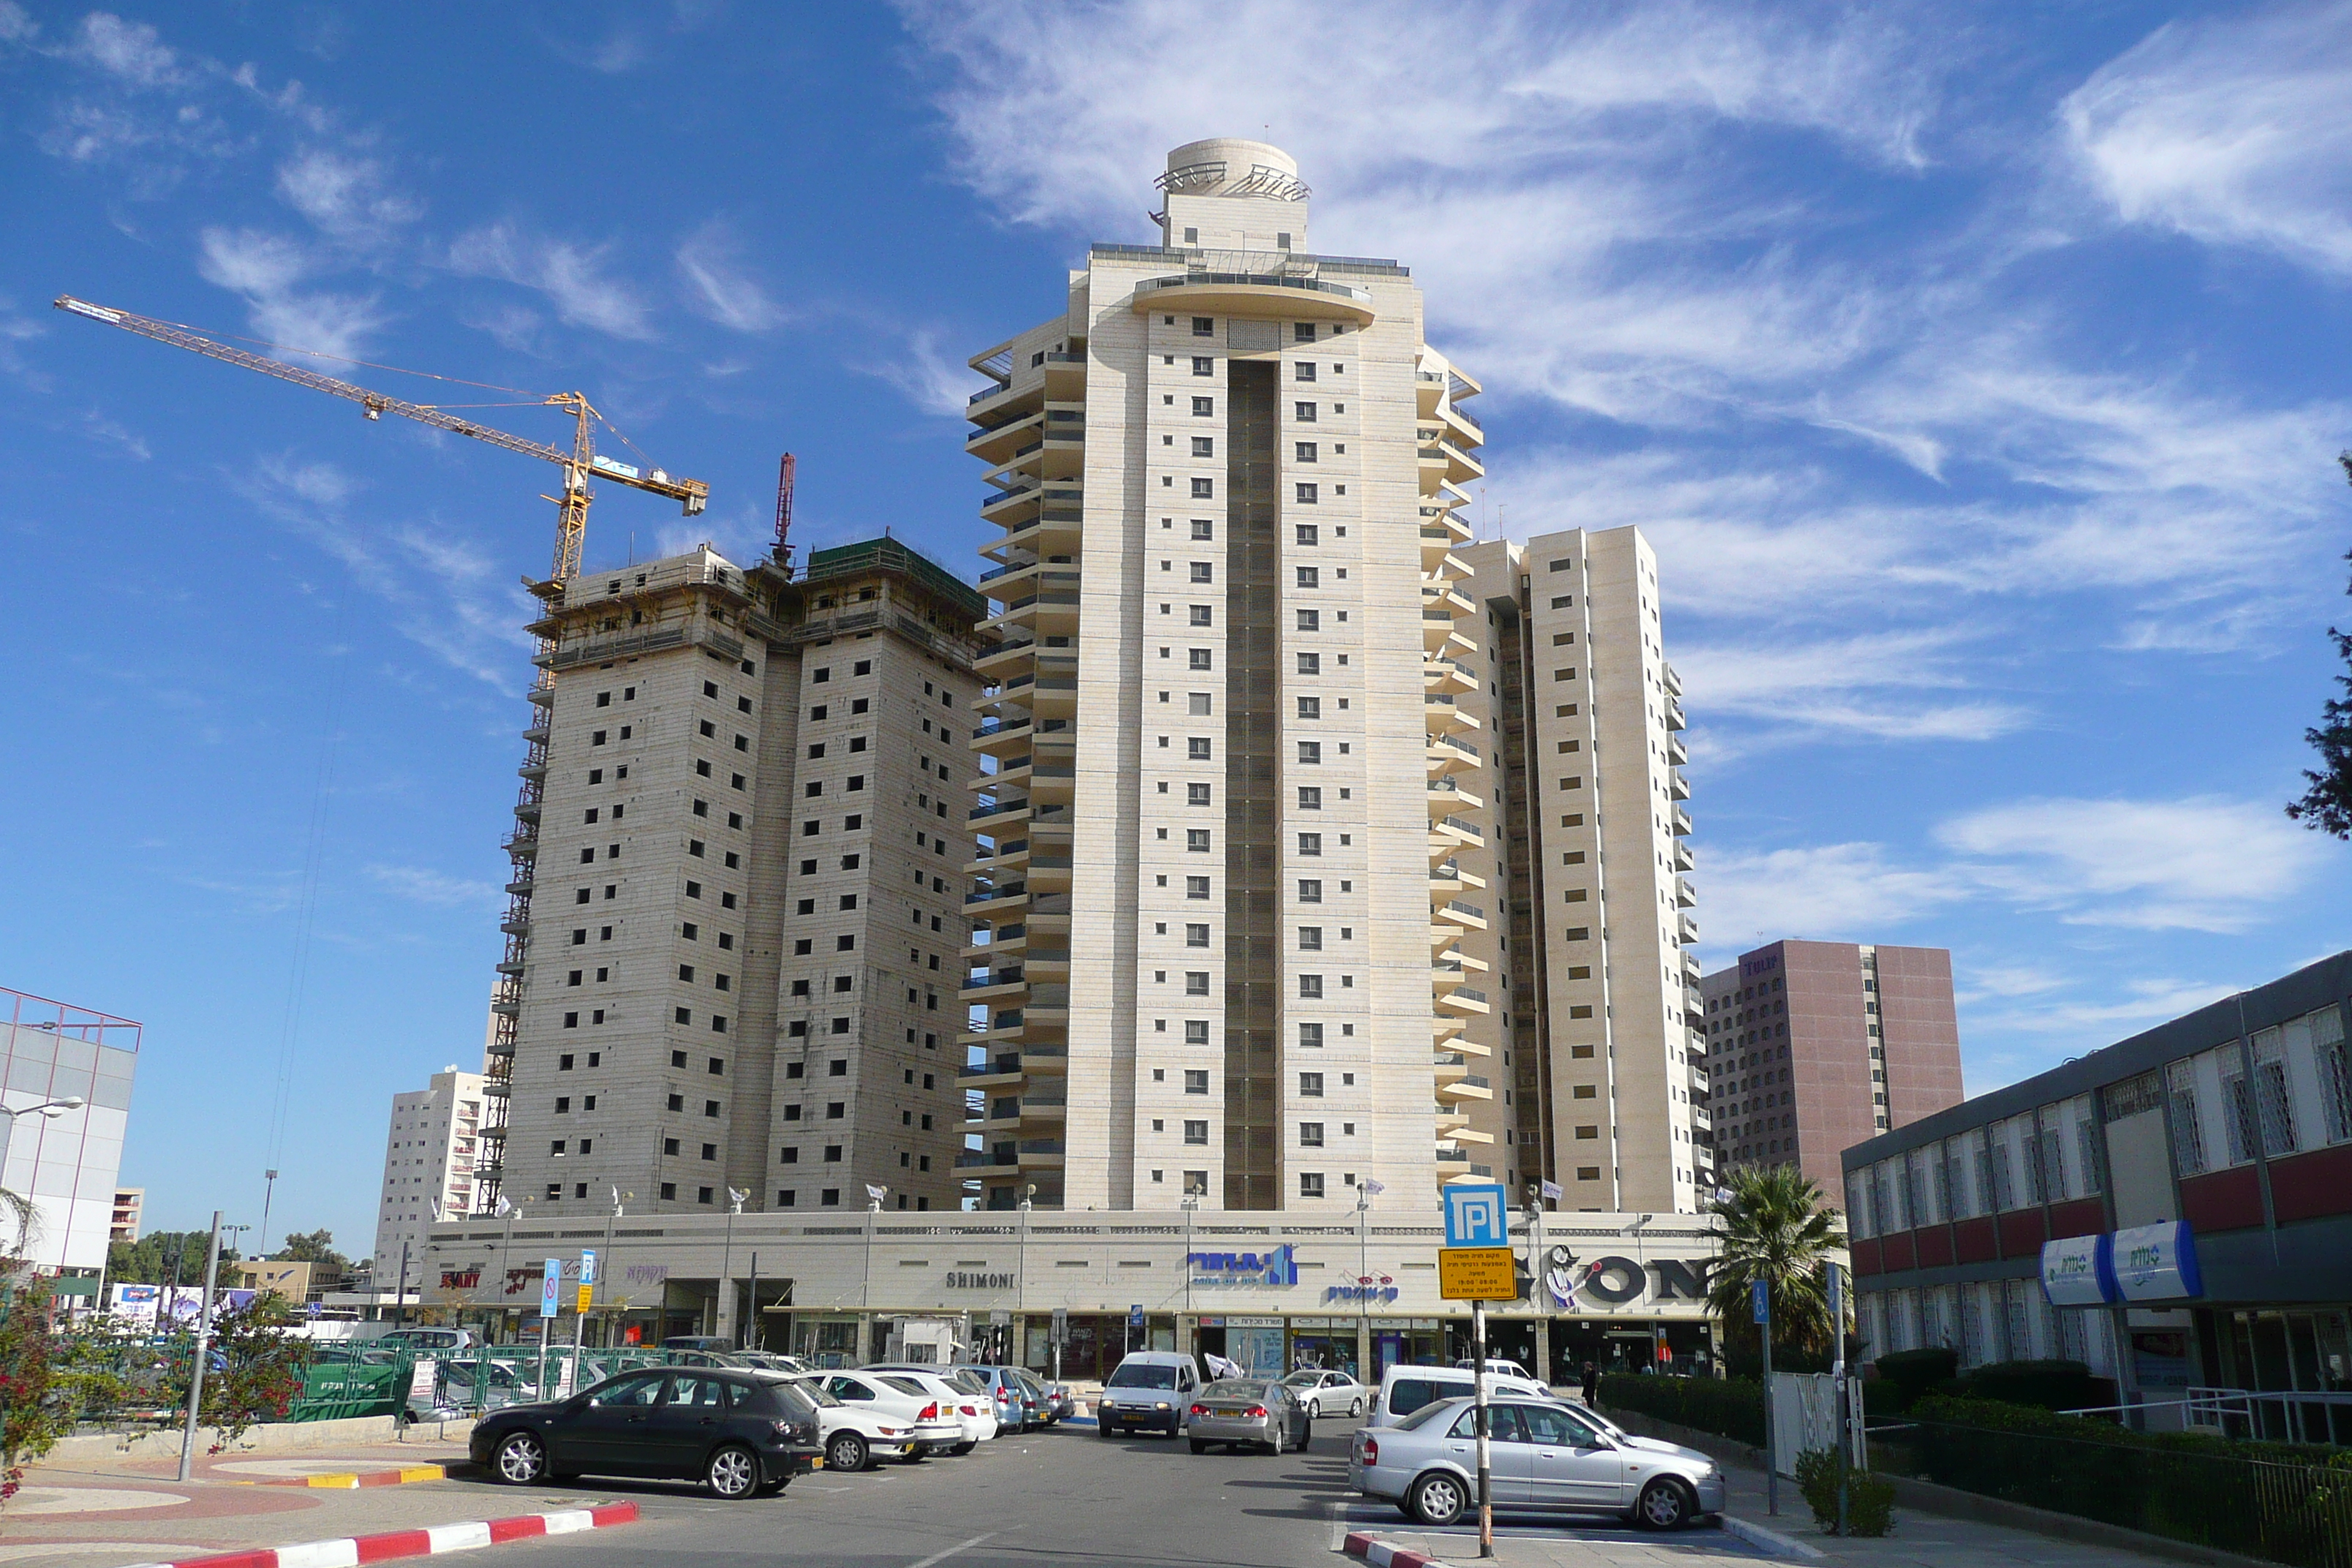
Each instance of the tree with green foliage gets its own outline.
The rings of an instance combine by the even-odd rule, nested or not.
[[[1824,1267],[1846,1240],[1835,1211],[1826,1206],[1819,1186],[1794,1166],[1735,1166],[1724,1178],[1729,1196],[1717,1200],[1713,1210],[1720,1250],[1709,1280],[1708,1300],[1725,1331],[1728,1353],[1756,1353],[1759,1337],[1749,1309],[1753,1283],[1764,1279],[1769,1288],[1774,1346],[1820,1355],[1832,1348]]]
[[[15,1495],[22,1484],[24,1466],[46,1453],[72,1424],[73,1412],[60,1409],[53,1393],[50,1363],[50,1300],[46,1284],[16,1258],[0,1258],[0,1504]]]
[[[274,1257],[280,1261],[306,1262],[315,1265],[313,1278],[337,1279],[350,1270],[351,1261],[332,1246],[333,1238],[331,1230],[321,1228],[309,1233],[289,1233]]]
[[[2321,725],[2306,731],[2305,738],[2321,757],[2321,769],[2304,773],[2309,787],[2302,797],[2285,807],[2288,816],[2310,827],[2342,839],[2352,839],[2352,633],[2331,626],[2328,632],[2347,667],[2347,673],[2336,678],[2346,694],[2324,702]],[[2348,479],[2352,479],[2352,451],[2338,456]],[[2352,563],[2352,552],[2345,559]]]
[[[210,1239],[209,1230],[180,1232],[152,1232],[134,1242],[113,1242],[109,1248],[108,1278],[115,1282],[194,1286],[200,1284]],[[225,1242],[215,1283],[223,1289],[236,1283],[231,1266],[241,1256]]]

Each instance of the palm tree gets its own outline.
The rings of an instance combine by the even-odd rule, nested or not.
[[[0,1247],[0,1256],[13,1257],[21,1254],[32,1239],[38,1226],[37,1210],[30,1198],[7,1188],[0,1187],[0,1228],[13,1226],[15,1234],[12,1243]]]
[[[1754,1281],[1767,1280],[1770,1298],[1774,1344],[1813,1353],[1826,1352],[1832,1343],[1823,1267],[1846,1241],[1837,1212],[1827,1207],[1818,1184],[1792,1166],[1737,1166],[1727,1174],[1727,1194],[1714,1205],[1720,1251],[1707,1289],[1709,1303],[1731,1342],[1754,1350],[1759,1336],[1749,1306]]]

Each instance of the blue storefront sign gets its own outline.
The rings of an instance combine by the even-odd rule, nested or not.
[[[2103,1235],[2069,1237],[2044,1243],[2040,1269],[2045,1298],[2053,1306],[2065,1307],[2180,1301],[2203,1295],[2193,1236],[2187,1222],[2170,1221]]]

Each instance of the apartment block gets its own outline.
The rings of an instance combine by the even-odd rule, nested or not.
[[[144,1189],[119,1187],[115,1190],[109,1232],[110,1242],[134,1243],[142,1234]]]
[[[26,1258],[59,1295],[94,1300],[108,1257],[142,1025],[101,1012],[0,987],[0,1102],[16,1113],[0,1169],[0,1185],[28,1199],[33,1212],[23,1243]],[[76,1110],[26,1115],[32,1108],[71,1099],[84,1102]],[[16,1242],[16,1227],[11,1222],[5,1240]]]
[[[388,1129],[373,1253],[374,1280],[384,1289],[397,1289],[404,1255],[408,1260],[410,1289],[421,1285],[428,1230],[436,1221],[470,1213],[475,1206],[477,1170],[485,1148],[482,1127],[486,1100],[486,1078],[481,1074],[460,1071],[454,1064],[429,1078],[427,1089],[394,1096]]]
[[[956,1207],[963,1099],[956,1079],[963,867],[971,859],[970,779],[981,601],[969,586],[894,539],[813,552],[799,576],[771,561],[741,568],[709,549],[542,586],[543,726],[540,798],[523,823],[527,946],[510,997],[511,1039],[493,1034],[491,1093],[508,1100],[498,1170],[509,1201],[555,1215],[684,1211],[747,1208],[864,1207],[872,1185],[896,1208]]]
[[[1795,1164],[1831,1194],[1841,1191],[1843,1150],[1961,1102],[1963,1090],[1949,952],[1942,949],[1785,940],[1752,951],[1702,981],[1708,1071],[1715,1084],[1721,1151],[1727,1164]]]
[[[1431,869],[1454,851],[1433,826],[1479,798],[1486,755],[1440,694],[1478,646],[1459,514],[1484,435],[1464,406],[1478,385],[1423,341],[1420,291],[1401,264],[1315,254],[1308,246],[1309,193],[1288,155],[1260,142],[1215,140],[1178,148],[1168,159],[1157,244],[1096,246],[1068,279],[1066,309],[971,360],[992,383],[971,401],[968,450],[987,467],[985,592],[1003,643],[984,659],[973,942],[969,1046],[982,1103],[963,1166],[985,1207],[1171,1208],[1185,1197],[1228,1210],[1353,1208],[1362,1181],[1422,1193],[1467,1165],[1477,1087],[1460,1070],[1459,943],[1487,925],[1484,909]]]
[[[1490,910],[1487,929],[1465,935],[1456,952],[1465,980],[1438,1003],[1464,1020],[1453,1047],[1477,1141],[1469,1171],[1511,1186],[1557,1182],[1564,1209],[1694,1212],[1698,1193],[1713,1185],[1714,1161],[1698,1005],[1689,811],[1679,678],[1663,653],[1656,558],[1638,529],[1545,532],[1522,542],[1480,542],[1457,552],[1474,574],[1457,585],[1483,615],[1476,651],[1454,653],[1444,683],[1429,696],[1487,752],[1484,797],[1433,824],[1454,848],[1431,873]]]

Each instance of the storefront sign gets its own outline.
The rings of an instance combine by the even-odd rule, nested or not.
[[[669,1267],[666,1264],[631,1264],[624,1270],[623,1279],[629,1286],[657,1286],[666,1283]]]
[[[2187,1222],[2173,1221],[2115,1232],[2111,1241],[2113,1275],[2121,1298],[2129,1301],[2168,1300],[2203,1295],[2192,1234]]]
[[[1322,1300],[1326,1302],[1360,1302],[1373,1304],[1390,1304],[1399,1299],[1400,1289],[1392,1276],[1360,1276],[1350,1283],[1326,1287]]]
[[[2053,1306],[2077,1307],[2099,1305],[2119,1300],[2109,1256],[2110,1237],[2094,1235],[2063,1238],[2043,1244],[2040,1269],[2046,1300]]]
[[[1710,1259],[1653,1258],[1646,1262],[1621,1256],[1606,1255],[1588,1260],[1580,1259],[1570,1247],[1551,1247],[1542,1279],[1542,1293],[1556,1310],[1573,1311],[1607,1311],[1636,1302],[1648,1293],[1661,1302],[1681,1300],[1703,1301]]]
[[[950,1289],[1000,1290],[1013,1289],[1016,1276],[1011,1272],[950,1271],[943,1278],[943,1288]]]
[[[1188,1252],[1187,1262],[1195,1286],[1213,1288],[1287,1288],[1299,1283],[1294,1247],[1286,1244],[1265,1253],[1248,1252]]]

